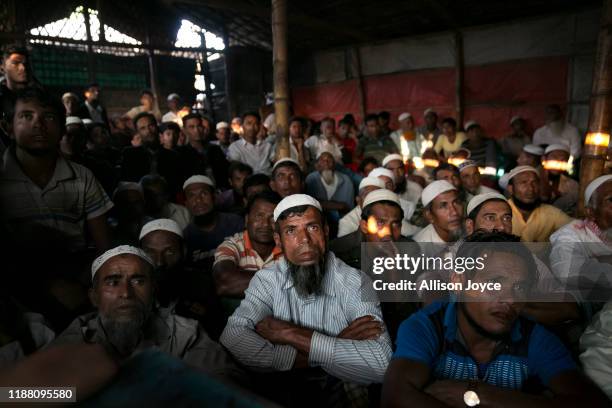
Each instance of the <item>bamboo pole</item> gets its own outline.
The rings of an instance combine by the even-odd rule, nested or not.
[[[610,130],[612,123],[612,0],[605,0],[603,4],[602,17],[599,34],[594,69],[592,91],[590,101],[590,113],[588,129],[582,156],[580,172],[580,192],[578,204],[578,216],[584,216],[584,190],[591,181],[604,173]],[[603,137],[591,137],[596,134],[602,134]]]
[[[276,138],[277,144],[276,159],[290,157],[290,151],[288,125],[289,119],[289,95],[288,72],[288,55],[287,32],[287,0],[272,0],[272,14],[271,18],[273,45],[274,99],[274,103],[276,127]]]
[[[83,13],[84,15],[86,32],[87,46],[87,57],[88,79],[90,83],[94,83],[96,79],[95,64],[95,57],[93,53],[92,40],[91,30],[90,25],[90,19],[89,8],[85,4]]]
[[[456,30],[455,35],[455,59],[456,81],[456,101],[455,105],[456,113],[456,118],[459,129],[463,127],[464,113],[464,53],[462,32]]]
[[[365,119],[366,113],[366,102],[363,81],[361,62],[360,52],[358,47],[353,47],[353,51],[355,67],[357,76],[357,87],[360,113],[362,123]]]

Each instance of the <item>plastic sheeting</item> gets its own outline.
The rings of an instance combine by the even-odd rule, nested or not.
[[[544,107],[550,103],[565,104],[567,92],[568,57],[555,57],[499,63],[483,66],[467,67],[465,71],[465,120],[475,120],[480,123],[488,134],[494,137],[501,137],[509,132],[509,121],[512,116],[520,115],[526,119],[532,131],[544,122]],[[364,89],[367,112],[389,111],[392,115],[392,123],[396,124],[398,115],[405,111],[411,112],[418,125],[423,123],[422,113],[425,108],[432,107],[442,116],[454,116],[455,96],[455,69],[438,69],[390,75],[371,76],[364,79]],[[328,115],[338,118],[349,112],[357,116],[359,112],[357,81],[347,81],[340,83],[293,89],[292,93],[295,113],[318,119]]]

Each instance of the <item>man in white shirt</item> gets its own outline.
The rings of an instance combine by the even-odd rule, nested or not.
[[[305,141],[304,146],[310,151],[310,157],[318,157],[320,152],[325,151],[331,152],[336,162],[341,163],[342,155],[341,148],[342,144],[335,134],[335,121],[330,117],[322,119],[320,127],[321,129],[321,135],[316,136],[314,135],[310,137]]]
[[[425,243],[444,243],[453,242],[460,238],[463,233],[464,205],[459,195],[459,192],[452,184],[445,180],[438,180],[429,184],[423,191],[421,198],[424,210],[424,216],[430,224],[413,237],[416,242]]]
[[[460,176],[461,184],[465,192],[466,203],[468,203],[474,196],[485,193],[496,193],[497,191],[481,184],[481,177],[478,163],[472,160],[466,160],[458,165],[459,174]]]
[[[546,109],[546,125],[536,130],[533,137],[533,144],[538,145],[565,144],[570,148],[570,152],[574,159],[580,157],[581,151],[581,137],[576,127],[569,123],[564,121],[561,109],[558,105],[549,105]]]
[[[395,188],[394,192],[398,194],[402,199],[416,204],[420,198],[423,188],[417,183],[408,179],[407,180],[405,167],[402,156],[399,154],[390,154],[383,159],[382,166],[394,172],[394,176]]]
[[[243,115],[242,122],[243,133],[240,139],[234,142],[229,146],[228,153],[228,159],[242,162],[251,166],[254,174],[261,173],[265,174],[269,176],[272,171],[272,161],[274,153],[273,145],[263,140],[257,140],[257,135],[260,129],[260,117],[258,113],[254,112],[248,112]]]
[[[402,155],[404,160],[422,156],[421,155],[422,135],[418,134],[415,128],[414,119],[410,113],[405,112],[399,115],[398,120],[400,127],[399,129],[391,133],[390,136],[397,146],[398,150]]]
[[[183,125],[182,118],[178,114],[181,107],[180,104],[180,96],[175,93],[171,93],[167,98],[167,104],[169,111],[162,116],[162,123],[171,122],[175,122],[181,129]]]

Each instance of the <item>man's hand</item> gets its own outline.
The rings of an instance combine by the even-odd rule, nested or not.
[[[290,344],[289,337],[291,330],[298,327],[290,323],[270,316],[268,316],[255,325],[255,329],[258,334],[269,341],[274,344]]]
[[[465,403],[463,398],[468,386],[468,381],[448,380],[441,380],[435,382],[426,388],[424,391],[440,401],[452,407],[461,408],[465,408]]]
[[[340,333],[337,337],[340,338],[354,340],[375,340],[383,333],[384,329],[383,323],[380,322],[370,315],[366,315],[356,319]]]

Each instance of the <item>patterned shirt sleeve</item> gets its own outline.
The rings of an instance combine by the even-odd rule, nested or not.
[[[275,270],[265,269],[254,275],[245,293],[245,298],[230,318],[220,338],[220,342],[244,365],[257,369],[286,371],[292,369],[298,351],[293,347],[288,345],[275,345],[262,337],[255,331],[255,325],[264,318],[273,314],[272,306],[274,290],[278,283],[274,280]]]
[[[229,261],[233,262],[237,265],[239,264],[240,250],[234,238],[232,237],[227,237],[223,243],[219,245],[214,255],[214,264],[213,266],[220,262],[225,261]]]
[[[314,365],[319,365],[328,373],[340,379],[361,384],[382,383],[392,352],[389,334],[386,329],[376,340],[357,340],[343,339],[316,332],[312,335],[309,357],[309,364]],[[382,313],[378,302],[368,302],[361,299],[373,299],[377,295],[365,291],[373,291],[371,283],[367,282],[368,278],[361,273],[352,275],[355,277],[350,284],[344,287],[344,291],[340,295],[344,298],[343,302],[346,306],[347,317],[351,322],[360,317],[370,315],[382,323],[383,322]],[[351,269],[339,273],[351,273]],[[343,268],[352,269],[344,264]],[[367,280],[362,285],[361,279]]]

